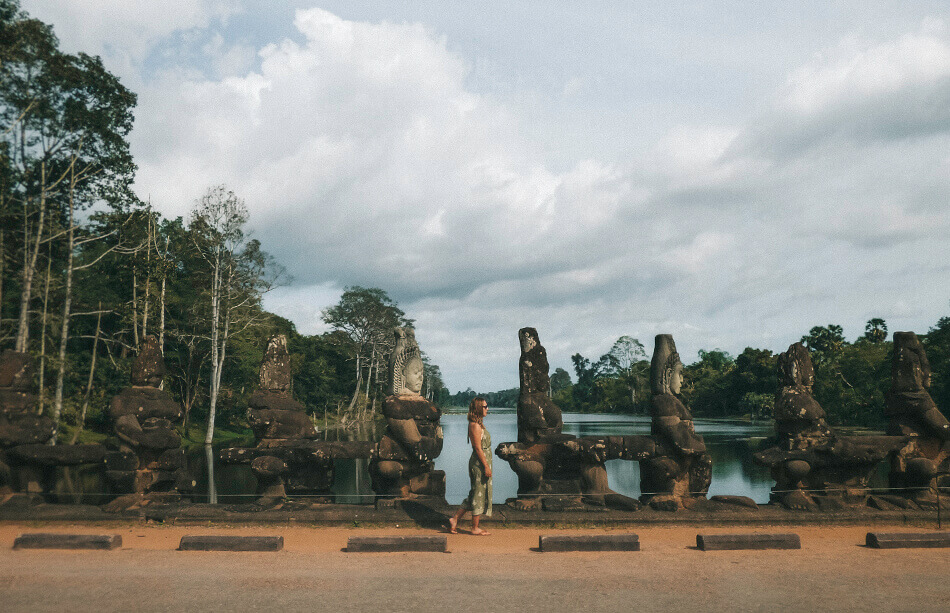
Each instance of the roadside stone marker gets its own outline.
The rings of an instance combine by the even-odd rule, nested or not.
[[[943,548],[950,547],[950,533],[946,532],[922,533],[882,533],[868,532],[866,538],[866,543],[868,547],[884,549],[901,548]]]
[[[640,551],[640,542],[637,534],[620,534],[616,535],[556,535],[539,537],[539,549],[543,552],[577,552],[600,551]]]
[[[430,535],[410,535],[405,536],[359,537],[348,537],[346,552],[447,552],[447,540],[446,536]]]
[[[60,549],[83,550],[112,550],[122,546],[122,539],[120,535],[97,535],[42,533],[20,534],[14,541],[13,549]]]
[[[178,550],[183,551],[235,551],[248,552],[253,551],[274,552],[282,550],[284,544],[282,536],[227,536],[215,535],[201,536],[187,535],[182,537]]]
[[[723,534],[707,535],[697,534],[697,547],[703,551],[724,550],[754,550],[777,549],[801,549],[800,537],[796,534]]]

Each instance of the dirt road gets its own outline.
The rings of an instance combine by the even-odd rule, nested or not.
[[[329,611],[607,611],[758,610],[950,611],[950,550],[876,550],[863,547],[865,528],[758,528],[743,532],[797,532],[804,549],[793,551],[704,552],[695,549],[696,528],[653,528],[631,531],[639,534],[643,551],[632,553],[538,553],[538,534],[600,533],[604,530],[556,530],[496,529],[492,536],[449,535],[449,554],[414,553],[362,554],[342,552],[349,535],[433,533],[409,528],[370,529],[250,527],[246,528],[152,527],[21,526],[0,524],[0,608],[4,611],[191,611],[214,610]],[[14,551],[10,548],[17,533],[43,531],[122,534],[124,548],[110,552]],[[284,535],[285,550],[275,553],[175,552],[184,534]],[[698,529],[704,533],[740,532],[735,529]],[[908,529],[874,527],[878,532]]]

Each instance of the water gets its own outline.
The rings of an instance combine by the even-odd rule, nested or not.
[[[759,503],[767,503],[772,482],[768,468],[755,465],[747,442],[750,437],[767,437],[773,432],[771,422],[754,423],[696,419],[694,423],[697,432],[703,436],[708,450],[713,459],[713,474],[709,495],[727,494],[748,496]],[[451,504],[458,504],[467,496],[469,488],[468,463],[472,447],[466,442],[467,420],[464,414],[443,414],[442,422],[445,438],[443,452],[436,461],[436,467],[446,472],[447,489],[446,498]],[[563,413],[563,432],[578,436],[645,435],[650,434],[650,417],[644,416]],[[610,488],[617,492],[635,498],[640,496],[639,463],[625,460],[610,460],[606,464]],[[485,426],[491,434],[494,448],[500,443],[518,440],[515,409],[492,409],[485,421]],[[506,462],[494,456],[493,461],[493,502],[501,503],[517,494],[517,478]]]
[[[771,434],[771,422],[754,423],[697,419],[694,423],[697,431],[703,436],[713,460],[713,475],[709,495],[722,494],[745,495],[760,503],[767,502],[772,481],[767,468],[755,465],[747,442],[750,437],[764,437]],[[215,501],[222,504],[250,502],[255,499],[256,481],[248,465],[227,465],[220,462],[201,445],[188,450],[189,468],[198,481],[194,498],[195,502]],[[436,468],[446,472],[447,500],[454,505],[467,497],[469,488],[468,465],[472,447],[466,441],[467,421],[465,412],[443,414],[442,423],[445,439],[442,453],[435,463]],[[578,436],[650,434],[650,417],[642,416],[565,413],[563,432]],[[54,498],[55,502],[101,504],[112,498],[98,469],[59,468]],[[367,460],[337,460],[334,490],[340,503],[355,504],[372,502],[372,493]],[[631,497],[640,496],[639,463],[613,459],[606,464],[610,486],[613,490]],[[518,440],[515,409],[492,409],[485,421],[495,447],[500,443]],[[493,456],[493,502],[501,503],[517,494],[517,478],[505,461]],[[330,431],[325,436],[332,440],[378,440],[384,428],[381,423],[364,425],[354,430]],[[253,441],[232,442],[228,446],[251,446]],[[214,458],[209,472],[208,457]]]

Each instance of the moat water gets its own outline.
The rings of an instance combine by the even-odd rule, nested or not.
[[[760,503],[767,503],[772,482],[768,469],[753,464],[752,456],[755,441],[772,434],[771,420],[753,424],[737,421],[696,419],[695,428],[702,435],[713,458],[713,475],[709,495],[728,494],[747,496]],[[255,497],[256,481],[247,465],[223,465],[216,460],[217,453],[199,446],[189,449],[189,465],[198,482],[195,502],[210,502],[213,493],[217,503],[251,502]],[[468,463],[472,448],[466,441],[467,422],[465,413],[445,413],[442,420],[445,439],[442,453],[435,463],[437,468],[446,472],[447,501],[457,505],[469,492]],[[644,416],[564,413],[564,432],[579,436],[650,434],[650,417]],[[99,472],[94,470],[60,470],[56,499],[61,502],[102,504],[110,497]],[[374,499],[366,460],[337,460],[336,465],[336,482],[334,488],[338,502],[351,504],[368,503]],[[639,463],[613,459],[606,464],[612,490],[633,497],[640,496]],[[515,409],[492,409],[484,424],[492,436],[493,445],[518,440]],[[505,461],[493,457],[493,501],[500,504],[517,493],[517,478]],[[324,435],[330,440],[377,440],[385,427],[381,424],[369,424],[359,429],[329,431]],[[213,488],[209,487],[209,477],[213,478]],[[212,460],[209,472],[209,455]]]

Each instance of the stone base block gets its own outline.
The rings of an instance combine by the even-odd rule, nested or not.
[[[112,550],[122,546],[122,539],[120,535],[95,535],[73,534],[38,533],[22,534],[15,539],[13,549],[60,549],[83,550]]]
[[[347,542],[346,552],[439,552],[443,553],[447,552],[447,536],[412,535],[407,536],[361,537],[350,537]]]
[[[622,534],[618,535],[589,535],[567,536],[562,535],[544,536],[539,536],[539,547],[542,552],[598,551],[640,551],[639,537],[635,534]]]
[[[777,549],[801,549],[800,537],[796,534],[725,534],[707,535],[697,534],[697,547],[703,551],[724,550],[754,550]]]
[[[902,548],[945,548],[950,547],[950,533],[946,532],[922,533],[879,533],[869,532],[866,537],[866,546],[883,549]]]
[[[182,537],[178,550],[183,551],[258,551],[271,552],[283,550],[283,536],[221,536],[215,535],[203,536],[187,535]]]

